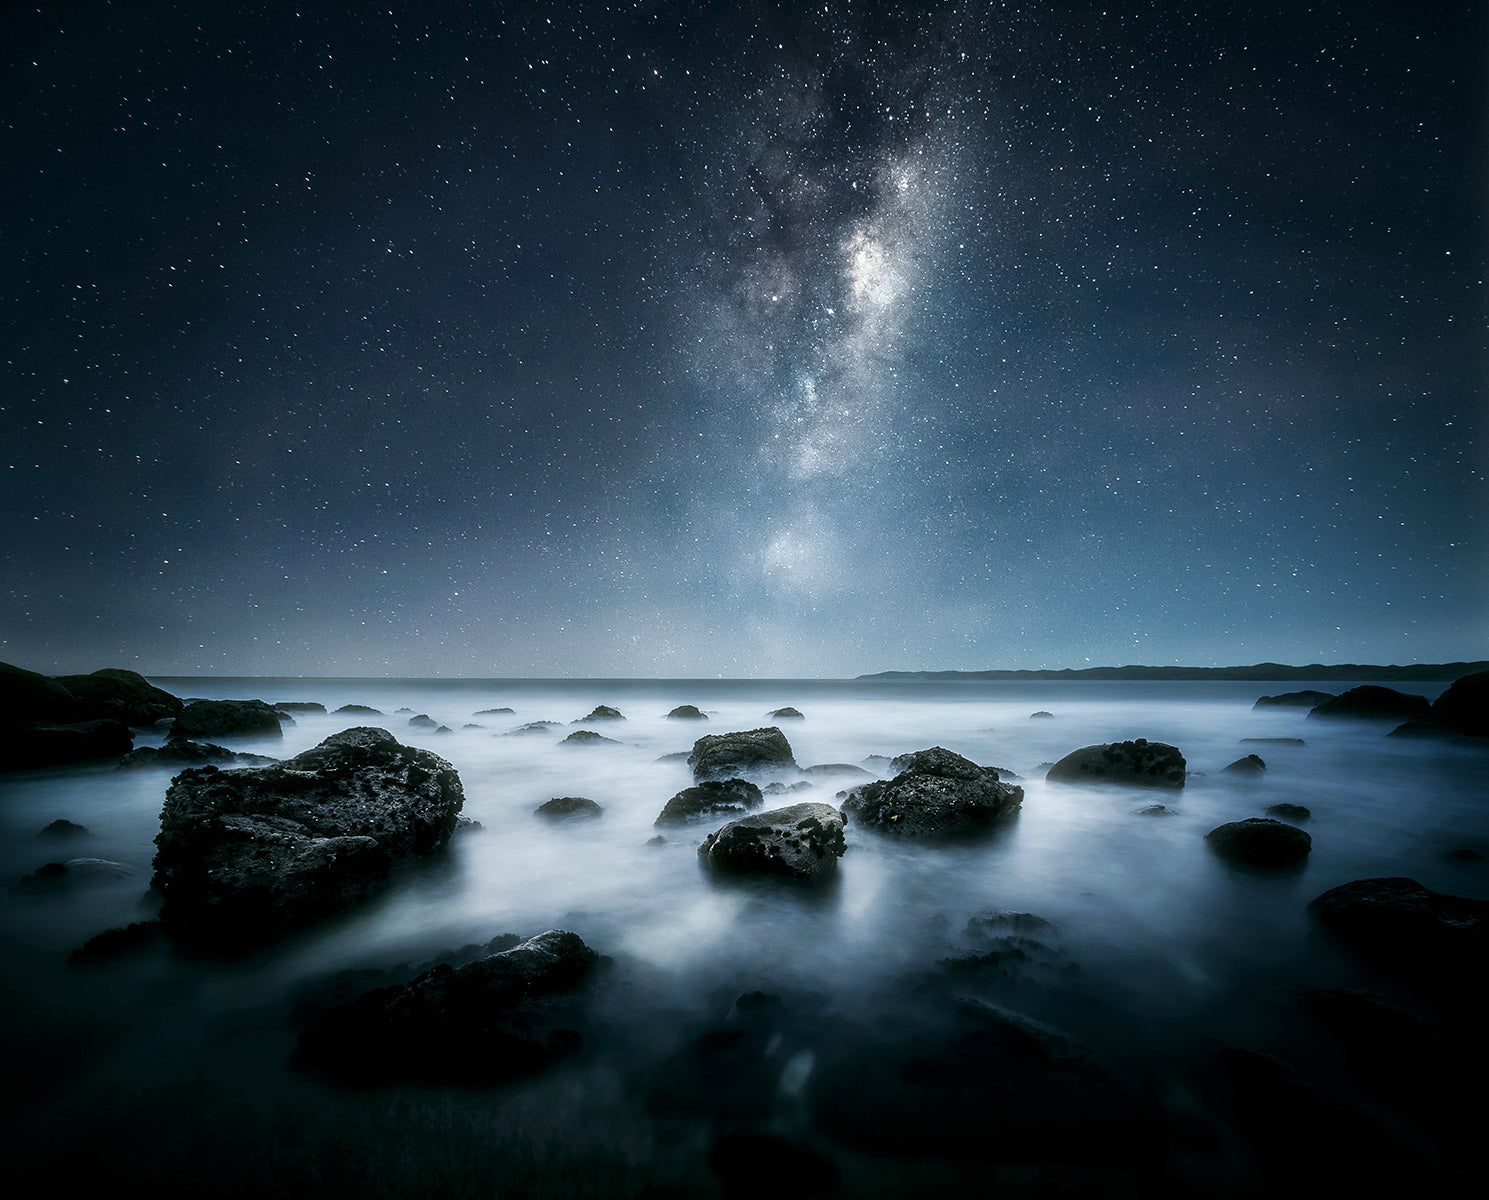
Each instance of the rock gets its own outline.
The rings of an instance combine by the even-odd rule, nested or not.
[[[479,711],[472,714],[476,716],[483,715],[489,715],[512,714],[515,710],[510,707],[499,707]]]
[[[1207,843],[1222,857],[1234,862],[1256,867],[1273,868],[1297,865],[1306,859],[1311,849],[1311,838],[1305,831],[1271,818],[1249,818],[1241,821],[1226,823],[1210,831],[1206,836]]]
[[[1264,744],[1301,747],[1306,746],[1305,740],[1300,738],[1280,737],[1249,737],[1239,739],[1241,744]]]
[[[271,757],[243,752],[236,752],[216,744],[195,742],[185,739],[170,740],[162,747],[139,747],[124,755],[118,764],[120,769],[132,769],[150,767],[165,767],[175,769],[187,765],[235,763],[243,766],[268,764],[277,761]]]
[[[302,1034],[293,1060],[296,1066],[342,1082],[365,1084],[406,1083],[489,1084],[533,1074],[580,1046],[580,990],[600,957],[575,934],[551,929],[511,948],[457,968],[441,963],[406,984],[375,990],[327,1011],[316,1026]]]
[[[149,726],[160,720],[178,715],[184,707],[181,699],[150,684],[142,675],[130,670],[107,668],[89,674],[57,676],[56,681],[68,689],[79,703],[79,720],[112,719],[131,726]]]
[[[682,825],[697,817],[739,813],[758,807],[764,802],[761,790],[754,784],[745,779],[710,780],[685,789],[670,798],[653,824],[659,826]]]
[[[384,715],[381,711],[368,706],[356,704],[348,704],[334,710],[335,714],[358,715],[371,715],[380,716]]]
[[[304,712],[320,714],[325,714],[327,710],[323,704],[315,702],[278,702],[273,705],[276,711],[297,712]]]
[[[1030,719],[1054,719],[1054,714],[1047,711],[1038,711],[1030,714]]]
[[[1467,675],[1453,682],[1431,706],[1430,715],[1434,723],[1454,733],[1475,737],[1489,737],[1489,671]]]
[[[276,711],[262,700],[199,700],[188,704],[176,719],[171,732],[171,740],[254,735],[282,735],[282,723]]]
[[[1186,764],[1183,756],[1174,746],[1137,739],[1132,741],[1090,746],[1074,751],[1060,759],[1050,768],[1046,777],[1048,782],[1068,782],[1114,784],[1133,786],[1180,788],[1185,784]]]
[[[1177,810],[1161,804],[1152,804],[1132,811],[1133,815],[1152,816],[1159,816],[1180,815]]]
[[[661,846],[667,844],[665,837],[659,834],[653,836],[647,840],[646,845],[651,846]]]
[[[1325,892],[1311,902],[1308,909],[1323,929],[1367,963],[1409,985],[1469,1005],[1477,1005],[1485,980],[1486,953],[1489,949],[1489,901],[1460,897],[1432,891],[1413,879],[1402,877],[1379,877],[1352,881]]]
[[[570,734],[557,744],[573,746],[606,744],[615,745],[623,744],[613,739],[607,738],[593,731],[585,730],[579,730]]]
[[[20,879],[11,889],[13,894],[36,894],[112,882],[132,876],[135,870],[125,864],[99,858],[76,858],[60,862],[47,863],[36,871]]]
[[[440,724],[426,714],[418,714],[409,719],[408,726],[412,728],[427,729],[437,729]]]
[[[131,751],[134,736],[127,726],[116,720],[102,719],[62,725],[37,724],[0,728],[0,769],[17,769],[72,764],[105,758],[118,758]]]
[[[592,819],[601,816],[604,810],[599,804],[590,799],[582,797],[558,797],[546,801],[534,810],[534,814],[549,820],[558,821],[574,819]]]
[[[808,780],[801,780],[789,785],[776,781],[767,784],[762,790],[765,795],[781,795],[816,789],[816,784]]]
[[[788,741],[778,728],[768,727],[753,730],[715,735],[706,735],[695,742],[687,761],[697,780],[728,778],[765,771],[796,770],[797,766]]]
[[[1052,922],[1035,914],[1010,910],[992,909],[971,915],[963,932],[965,936],[975,941],[985,941],[1008,933],[1049,935],[1057,932],[1057,926]]]
[[[67,962],[73,966],[92,966],[111,961],[151,947],[160,942],[162,933],[161,923],[157,920],[151,920],[101,932],[70,953]]]
[[[502,736],[517,736],[548,732],[554,728],[559,727],[559,723],[552,721],[538,721],[528,723],[510,731]]]
[[[1250,754],[1229,764],[1222,769],[1225,772],[1240,774],[1257,774],[1265,771],[1266,767],[1265,761],[1255,754]]]
[[[603,704],[597,706],[584,718],[571,722],[571,724],[584,724],[592,721],[605,720],[624,720],[623,715],[615,708]]]
[[[1311,709],[1307,718],[1385,718],[1418,720],[1427,718],[1431,710],[1431,705],[1424,696],[1403,693],[1391,688],[1375,685],[1363,685],[1347,691]]]
[[[764,874],[800,880],[818,880],[832,873],[845,849],[843,814],[828,804],[808,802],[740,818],[727,824],[706,838],[697,853],[709,867],[731,874]]]
[[[443,847],[456,825],[464,797],[459,777],[450,763],[428,751],[403,746],[386,730],[362,727],[345,730],[293,758],[270,766],[223,771],[211,766],[184,771],[171,783],[162,812],[153,883],[164,895],[160,916],[172,938],[186,949],[229,954],[256,947],[361,900],[381,887],[394,860],[433,853]]]
[[[681,705],[676,707],[667,714],[668,719],[678,719],[707,720],[707,715],[693,705]]]
[[[1252,709],[1271,707],[1301,707],[1312,708],[1335,699],[1334,693],[1311,690],[1306,690],[1258,698]]]
[[[870,778],[874,778],[873,773],[861,767],[852,764],[840,763],[827,763],[809,766],[802,769],[802,773],[810,776],[841,775]]]
[[[77,700],[67,688],[50,677],[6,663],[0,663],[0,727],[33,724],[70,724],[80,719],[80,707]]]
[[[804,719],[804,714],[793,707],[789,706],[772,711],[766,715],[772,719]]]
[[[1311,811],[1305,806],[1292,803],[1278,803],[1265,808],[1265,815],[1287,821],[1306,820],[1311,818]]]
[[[1022,788],[999,781],[997,769],[982,767],[940,746],[894,758],[893,765],[900,772],[890,780],[878,780],[854,787],[843,800],[843,810],[856,824],[884,833],[914,837],[966,834],[987,830],[998,820],[1018,812],[1024,796]]]
[[[85,835],[89,832],[86,827],[68,820],[60,818],[51,822],[38,833],[37,837],[62,837],[69,838]]]

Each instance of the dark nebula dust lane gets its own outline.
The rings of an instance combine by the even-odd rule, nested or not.
[[[272,0],[238,12],[198,3],[144,11],[99,2],[7,14],[0,220],[13,251],[0,264],[0,656],[39,671],[89,671],[103,661],[159,673],[840,677],[875,670],[1079,667],[1097,663],[1402,662],[1474,659],[1485,632],[1484,12],[1474,5],[1254,6],[1238,15],[1169,0],[1140,6],[769,4],[624,7],[480,4],[317,12]]]

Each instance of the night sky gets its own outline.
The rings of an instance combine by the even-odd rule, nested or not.
[[[1485,483],[1486,6],[1479,3],[1174,3],[814,4],[192,3],[7,5],[0,143],[0,659],[39,671],[418,676],[845,676],[884,669],[1445,661],[1489,654],[1489,497]]]

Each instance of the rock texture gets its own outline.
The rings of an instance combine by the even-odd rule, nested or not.
[[[149,726],[162,719],[177,716],[185,706],[180,698],[153,686],[140,674],[129,670],[106,668],[89,674],[57,676],[55,681],[64,686],[78,700],[81,719],[113,719],[132,726]]]
[[[160,916],[169,934],[183,947],[215,953],[231,953],[264,944],[368,896],[382,884],[393,861],[440,850],[454,830],[463,801],[462,785],[452,765],[430,752],[404,746],[385,730],[363,727],[346,730],[295,757],[273,766],[225,771],[209,766],[180,773],[167,792],[157,844],[154,884],[164,895]]]
[[[596,801],[583,797],[556,797],[545,802],[534,810],[535,815],[553,821],[593,819],[602,815],[604,810]]]
[[[843,814],[829,804],[808,802],[749,816],[728,823],[707,838],[699,848],[699,856],[708,866],[725,873],[776,875],[798,880],[816,880],[830,875],[845,849]]]
[[[750,781],[737,779],[710,780],[683,790],[670,798],[653,824],[660,826],[672,826],[685,824],[697,817],[724,814],[741,814],[749,809],[759,807],[763,802],[762,790]]]
[[[570,724],[581,724],[601,720],[625,720],[620,711],[610,706],[601,704],[597,706],[586,716]]]
[[[121,769],[152,767],[166,767],[178,770],[182,766],[232,763],[242,766],[269,764],[277,760],[267,756],[235,751],[210,743],[199,743],[184,738],[169,741],[161,747],[139,747],[124,755],[118,764]]]
[[[889,780],[876,780],[851,789],[843,800],[843,810],[854,823],[883,833],[914,837],[975,833],[1018,811],[1024,797],[1023,789],[1000,781],[997,769],[983,767],[940,746],[894,758],[892,765],[899,773]]]
[[[532,1074],[580,1045],[583,1019],[579,992],[600,957],[574,933],[551,929],[514,947],[457,968],[441,963],[407,984],[366,992],[351,1003],[330,1009],[299,1041],[295,1065],[341,1081],[365,1084],[405,1082],[487,1084]]]
[[[786,769],[794,771],[797,767],[789,742],[779,728],[767,727],[754,730],[704,736],[696,741],[687,760],[697,780],[729,778],[762,772]]]
[[[276,709],[261,700],[248,700],[197,700],[187,705],[176,719],[171,732],[171,739],[200,739],[225,736],[282,735],[282,723]]]
[[[1181,752],[1171,745],[1137,739],[1130,741],[1085,747],[1064,756],[1049,769],[1046,778],[1049,782],[1097,783],[1152,787],[1182,788],[1186,779],[1186,762]]]
[[[1297,827],[1264,816],[1223,824],[1210,831],[1205,838],[1210,847],[1227,860],[1252,866],[1272,868],[1291,866],[1304,862],[1311,850],[1311,836]]]
[[[670,719],[707,720],[706,714],[693,705],[680,705],[671,710],[666,716]]]

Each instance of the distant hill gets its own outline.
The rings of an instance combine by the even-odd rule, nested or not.
[[[916,671],[890,671],[858,676],[861,681],[1048,680],[1206,681],[1451,681],[1468,674],[1489,670],[1489,661],[1437,664],[1381,665],[1350,664],[1293,666],[1274,663],[1225,667],[1147,666],[1135,665],[1054,670]]]

